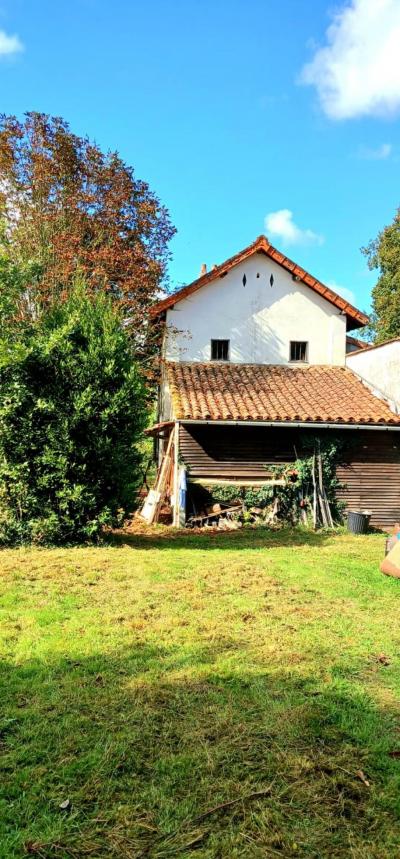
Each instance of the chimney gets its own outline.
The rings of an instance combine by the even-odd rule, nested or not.
[[[207,265],[208,264],[204,263],[201,265],[200,272],[200,277],[206,274],[207,272]]]

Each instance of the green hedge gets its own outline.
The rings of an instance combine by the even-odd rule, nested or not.
[[[101,294],[90,301],[81,285],[65,303],[56,306],[12,341],[0,343],[0,542],[6,544],[32,541],[39,543],[62,543],[96,538],[104,525],[115,525],[134,504],[140,475],[140,457],[137,447],[146,419],[144,388],[122,325],[109,300]]]

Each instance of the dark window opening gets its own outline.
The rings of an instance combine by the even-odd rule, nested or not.
[[[229,361],[229,340],[219,340],[211,339],[211,360],[222,361]]]
[[[302,341],[290,341],[290,361],[297,362],[308,362],[308,342]]]

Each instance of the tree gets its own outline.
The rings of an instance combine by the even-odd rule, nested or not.
[[[371,331],[377,343],[400,335],[400,210],[398,210],[392,223],[384,228],[378,235],[376,239],[371,241],[363,251],[368,260],[368,265],[371,270],[378,269],[380,273],[376,284],[372,291],[373,312],[371,319]]]
[[[127,166],[116,152],[103,153],[97,145],[73,134],[62,119],[31,111],[21,123],[15,117],[2,115],[0,119],[0,216],[6,224],[7,252],[12,264],[20,268],[33,267],[36,275],[30,279],[18,308],[20,314],[39,316],[44,308],[59,298],[65,299],[78,272],[83,275],[89,292],[105,291],[122,308],[138,355],[143,356],[150,350],[149,333],[154,337],[155,328],[146,328],[147,310],[157,299],[161,283],[165,277],[169,242],[175,231],[171,225],[168,213],[146,183],[136,178],[132,168]]]
[[[14,262],[9,251],[10,245],[5,224],[0,222],[0,330],[1,334],[0,345],[7,348],[13,342],[27,322],[25,311],[29,286],[35,283],[40,274],[38,267],[35,263],[28,263],[24,265],[19,265]]]
[[[104,293],[89,297],[82,284],[74,289],[64,302],[54,304],[33,324],[17,329],[15,336],[0,348],[0,543],[23,542],[60,543],[92,538],[98,535],[104,525],[115,525],[127,510],[132,510],[140,477],[140,457],[137,446],[146,421],[145,395],[141,375],[133,358],[129,339],[121,323],[121,314]]]

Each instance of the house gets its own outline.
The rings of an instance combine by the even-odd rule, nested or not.
[[[185,515],[179,508],[179,462],[185,465],[189,483],[230,483],[259,486],[268,481],[268,465],[294,461],[309,430],[341,437],[345,444],[343,462],[338,469],[344,501],[351,509],[372,509],[372,524],[385,528],[400,518],[400,392],[395,380],[399,378],[400,341],[374,360],[373,351],[351,334],[369,321],[367,316],[272,246],[264,235],[210,272],[204,271],[196,281],[163,299],[152,310],[153,315],[164,322],[162,382],[160,386],[158,424],[150,431],[160,439],[160,458],[168,445],[174,464],[172,482],[175,524]],[[383,373],[382,369],[390,354],[395,368]]]

